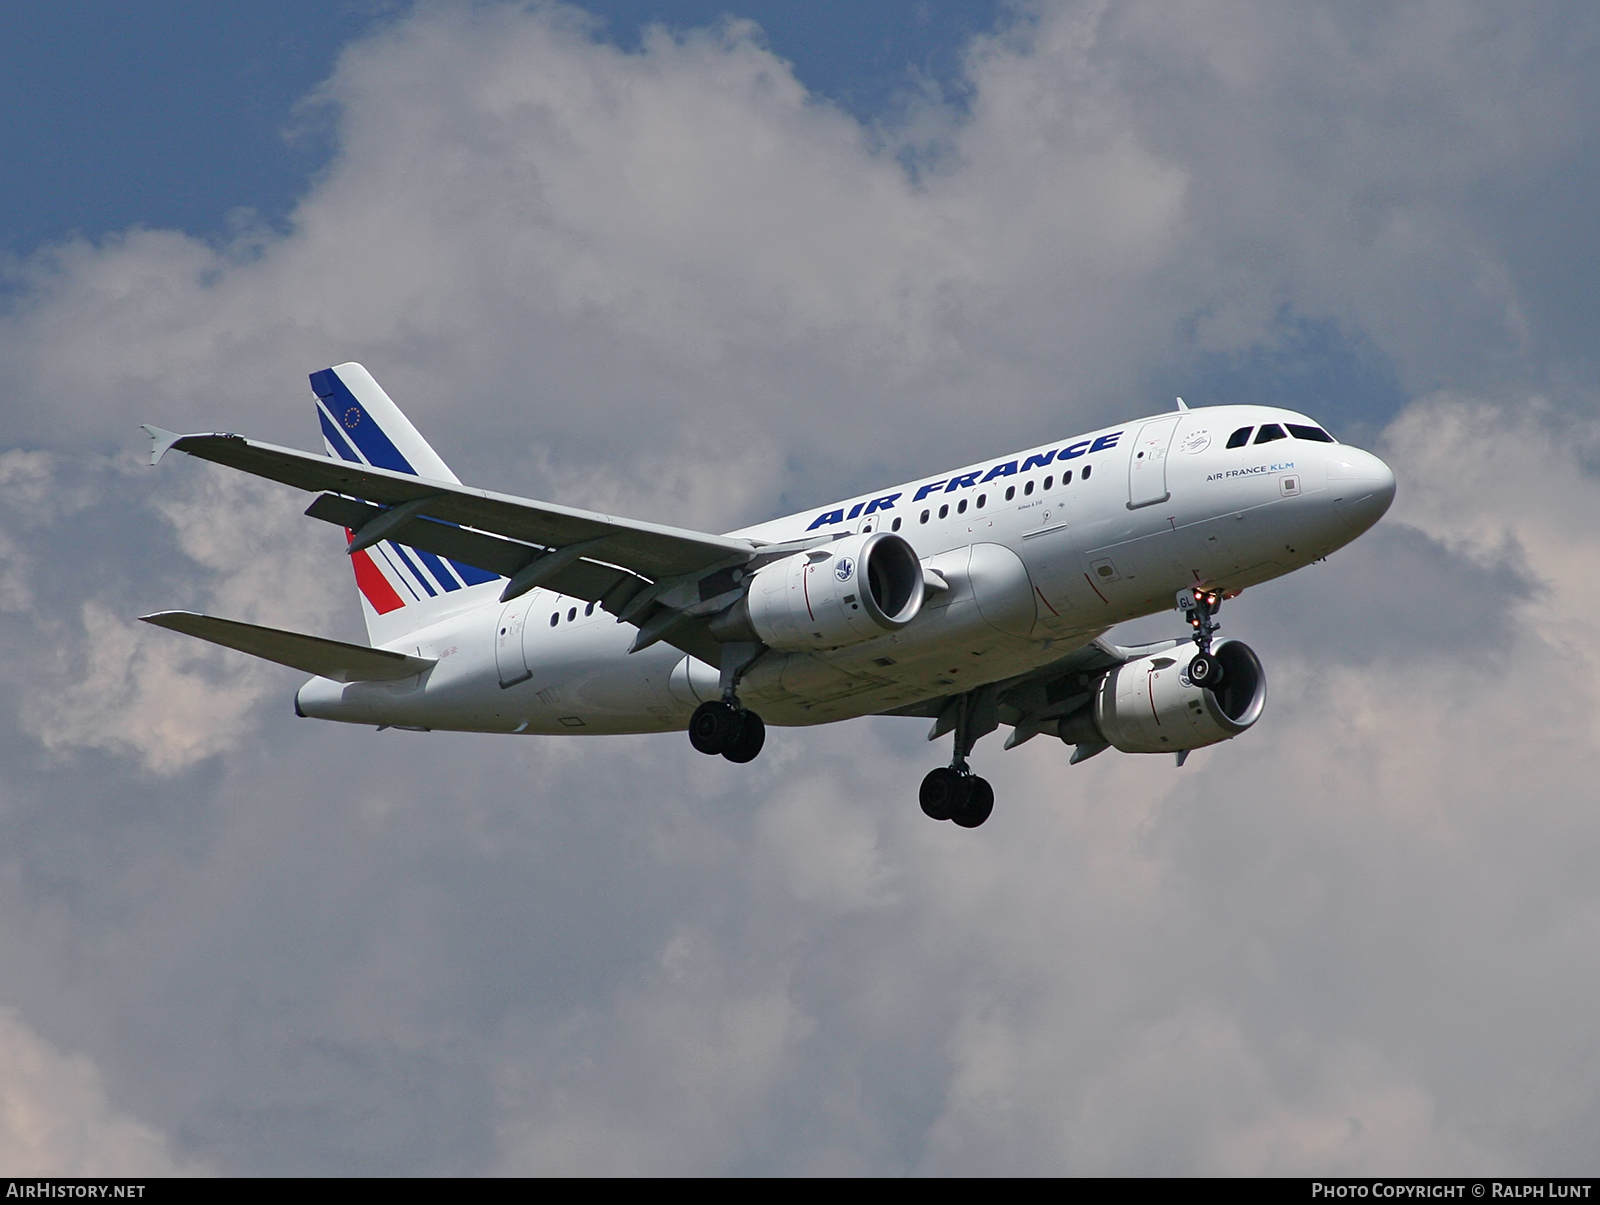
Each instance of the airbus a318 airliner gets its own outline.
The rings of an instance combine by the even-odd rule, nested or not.
[[[1008,749],[1043,733],[1074,746],[1072,764],[1107,750],[1175,755],[1234,738],[1257,722],[1265,701],[1265,672],[1245,643],[1214,638],[1221,601],[1326,556],[1373,526],[1391,505],[1396,479],[1378,456],[1337,442],[1307,415],[1251,404],[1174,410],[929,476],[719,536],[465,487],[366,370],[353,362],[311,374],[325,456],[224,434],[180,435],[150,426],[153,466],[169,448],[318,494],[306,514],[345,528],[371,647],[185,612],[145,615],[144,620],[315,675],[294,696],[297,715],[387,728],[562,735],[687,731],[697,751],[747,763],[762,750],[766,724],[813,725],[873,714],[931,719],[930,740],[953,734],[953,757],[924,778],[919,799],[928,816],[975,828],[991,815],[994,791],[967,763],[976,741],[1006,724]],[[1175,606],[1187,617],[1193,638],[1124,648],[1104,639],[1113,625]]]

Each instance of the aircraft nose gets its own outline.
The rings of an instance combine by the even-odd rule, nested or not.
[[[1368,454],[1375,469],[1375,498],[1381,500],[1382,513],[1386,513],[1394,500],[1397,486],[1395,476],[1387,464],[1374,455]]]
[[[1375,523],[1387,512],[1395,497],[1396,480],[1390,467],[1378,457],[1361,449],[1341,445],[1334,449],[1328,464],[1328,483],[1335,507],[1363,530]]]

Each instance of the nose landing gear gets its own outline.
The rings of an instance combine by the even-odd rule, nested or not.
[[[1223,682],[1223,666],[1211,653],[1212,637],[1220,627],[1214,619],[1223,598],[1219,592],[1190,587],[1179,591],[1177,595],[1177,605],[1193,629],[1193,638],[1198,650],[1188,664],[1187,673],[1192,684],[1207,689],[1216,689]]]

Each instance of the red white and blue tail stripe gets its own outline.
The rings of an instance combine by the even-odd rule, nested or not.
[[[460,481],[362,365],[352,362],[310,374],[310,382],[316,397],[316,411],[328,454],[345,460],[453,483]],[[464,601],[459,592],[502,580],[494,574],[448,558],[385,541],[351,555],[373,645],[389,642],[451,610]]]

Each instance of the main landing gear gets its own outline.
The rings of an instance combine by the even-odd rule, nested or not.
[[[701,703],[692,715],[689,726],[690,741],[696,750],[709,755],[720,754],[730,761],[743,764],[753,760],[761,751],[765,738],[764,723],[758,714],[738,705],[736,701],[715,700]]]
[[[977,828],[988,819],[994,807],[994,791],[987,780],[972,773],[966,759],[977,739],[995,727],[992,700],[968,695],[956,700],[954,756],[950,765],[931,770],[921,783],[918,800],[925,814],[936,820],[949,820],[962,828]]]
[[[1184,613],[1193,630],[1193,639],[1199,651],[1188,663],[1187,676],[1195,686],[1214,690],[1223,683],[1223,666],[1211,653],[1212,635],[1220,628],[1214,619],[1223,598],[1219,592],[1192,587],[1177,592],[1177,606]]]
[[[976,828],[988,819],[994,807],[994,791],[987,780],[974,774],[964,766],[960,768],[952,766],[933,769],[923,780],[919,793],[919,801],[925,814],[936,820],[949,820],[963,828]]]
[[[721,668],[721,699],[703,702],[693,712],[689,725],[690,742],[697,751],[710,755],[722,754],[729,761],[742,764],[752,761],[764,746],[765,727],[760,715],[743,707],[737,696],[738,679],[764,651],[763,646],[751,643],[730,643],[723,646]]]

